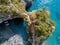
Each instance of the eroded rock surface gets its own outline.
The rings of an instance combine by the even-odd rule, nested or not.
[[[27,42],[22,39],[24,38],[19,35],[14,33],[13,30],[11,30],[8,26],[7,28],[1,29],[0,32],[0,42],[4,43],[2,44],[5,45],[27,45],[24,43]]]
[[[15,35],[10,38],[9,39],[9,40],[4,42],[3,45],[24,45],[22,37],[16,34],[17,35]]]

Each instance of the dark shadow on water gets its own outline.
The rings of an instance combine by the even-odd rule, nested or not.
[[[22,25],[24,23],[24,19],[22,18],[14,18],[16,19],[8,20],[8,22],[14,22],[15,25]]]
[[[7,20],[9,24],[9,26],[6,26],[5,21],[4,22],[0,24],[0,42],[4,42],[8,40],[8,39],[12,37],[16,34],[20,35],[20,37],[21,35],[23,39],[27,41],[27,36],[26,29],[26,25],[24,25],[24,19],[22,18],[14,18],[16,19],[8,20]]]

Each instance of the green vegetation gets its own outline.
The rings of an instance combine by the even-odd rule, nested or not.
[[[23,3],[22,5],[21,0],[5,0],[0,0],[0,14],[1,14],[5,17],[10,13],[14,14],[12,16],[12,17],[16,16],[20,16],[21,18],[21,14],[17,11],[18,10],[14,8],[16,7],[14,7],[11,5],[10,5],[10,1],[11,1],[11,3],[12,3],[18,7],[20,10],[21,8],[21,12],[26,12],[26,11],[23,7]]]
[[[15,4],[22,2],[21,1],[21,0],[10,0]]]
[[[10,12],[10,7],[7,7],[1,4],[0,7],[0,13],[6,13]]]
[[[35,20],[34,20],[35,33],[37,34],[35,36],[37,36],[38,39],[46,39],[48,36],[51,35],[51,34],[54,31],[55,23],[52,20],[50,20],[49,16],[50,16],[50,14],[49,11],[46,8],[42,8],[42,9],[38,10],[35,12]],[[28,39],[29,42],[32,43],[32,37],[31,36],[32,35],[31,32],[32,30],[30,29],[31,26],[29,27],[28,32],[27,32],[29,36],[28,37],[30,38]],[[29,29],[30,29],[30,30]]]
[[[49,19],[49,15],[50,15],[47,9],[43,8],[43,9],[37,11],[36,13],[35,26],[35,31],[38,33],[36,33],[38,37],[42,37],[46,39],[46,37],[50,35],[53,31],[54,28],[53,28],[55,25],[53,21]]]
[[[2,43],[0,43],[0,45],[2,45]]]
[[[2,4],[6,5],[10,3],[9,0],[0,0],[0,4]]]
[[[0,13],[2,10],[6,12],[5,13],[9,11],[7,10],[11,11],[12,10],[8,8],[11,8],[16,9],[15,8],[11,6],[13,5],[10,5],[10,2],[11,1],[11,3],[16,4],[14,5],[18,5],[16,6],[22,10],[23,11],[27,11],[23,8],[23,4],[19,1],[21,0],[11,0],[9,2],[9,0],[0,0]],[[17,10],[15,10],[15,11],[16,11]]]
[[[26,11],[23,7],[23,3],[19,3],[22,1],[20,0],[11,0],[13,4],[17,5],[18,8],[22,10],[20,11],[26,12]]]

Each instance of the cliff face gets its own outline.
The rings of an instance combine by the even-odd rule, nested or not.
[[[5,45],[12,45],[10,44],[15,45],[24,45],[22,37],[18,35],[15,35],[13,36],[7,41],[2,44]]]
[[[21,0],[21,1],[24,5],[24,7],[26,10],[32,5],[33,1],[34,0]]]
[[[28,40],[30,44],[33,44],[36,43],[36,45],[37,45],[37,44],[41,39],[46,39],[53,32],[55,25],[53,21],[51,21],[49,18],[50,17],[50,14],[49,11],[46,8],[43,8],[39,10],[35,10],[36,11],[28,12],[25,10],[25,7],[26,7],[26,9],[29,8],[32,3],[32,0],[22,0],[20,1],[20,0],[5,0],[3,1],[1,0],[1,2],[0,2],[0,23],[2,23],[3,21],[9,20],[14,18],[23,18],[24,20],[27,23],[27,35],[28,35]],[[17,40],[14,40],[14,37],[16,39],[15,37],[16,37],[16,36],[13,36],[12,40],[13,40],[13,42]],[[19,38],[17,39],[20,42],[18,39],[20,39],[20,37],[17,36],[17,38]],[[7,45],[9,44],[9,41]],[[1,3],[1,2],[3,2]],[[17,42],[17,43],[19,43]],[[30,4],[29,4],[30,3]],[[29,4],[29,5],[28,5]],[[10,41],[10,40],[9,40]],[[22,40],[21,40],[22,41]],[[5,44],[6,44],[6,43]],[[10,44],[11,44],[11,43]]]
[[[6,20],[12,19],[20,16],[17,15],[20,13],[17,13],[15,6],[12,4],[18,2],[20,5],[19,6],[23,8],[24,9],[22,5],[22,4],[19,3],[22,3],[17,1],[15,2],[11,1],[11,2],[8,0],[9,1],[5,0],[3,1],[1,0],[2,3],[0,3],[0,23],[1,23]],[[4,2],[4,3],[3,4],[3,2]]]
[[[31,6],[33,2],[33,0],[25,0],[26,4],[26,10],[29,9],[30,5]]]
[[[27,28],[28,37],[29,37],[28,40],[30,43],[34,43],[35,45],[38,45],[39,44],[39,41],[42,44],[43,41],[41,42],[41,40],[45,40],[49,35],[51,35],[51,33],[54,31],[55,28],[55,23],[52,20],[51,21],[49,17],[50,17],[50,12],[46,8],[43,8],[39,10],[35,10],[35,11],[29,12],[30,15],[30,19],[32,23],[31,23],[31,25],[28,26],[28,28]],[[34,25],[33,27],[32,25]],[[33,37],[35,37],[33,38]],[[32,28],[32,29],[31,28]],[[34,40],[34,41],[33,41]],[[36,43],[36,44],[35,43]]]
[[[3,45],[24,45],[23,40],[23,38],[19,35],[13,32],[13,30],[8,27],[5,27],[5,29],[1,29],[0,32],[0,40],[2,44]]]
[[[22,17],[22,13],[27,11],[25,9],[27,6],[29,8],[31,6],[32,2],[32,0],[20,0],[22,1],[16,0],[12,0],[14,1],[8,0],[9,1],[6,0],[4,1],[0,1],[0,23],[4,22],[3,21],[15,18],[19,18],[20,17],[21,18]],[[2,3],[1,4],[1,2],[2,2]],[[4,2],[4,3],[3,4],[3,2]],[[28,6],[28,4],[29,4],[29,5]],[[3,7],[3,8],[2,9],[2,7]]]

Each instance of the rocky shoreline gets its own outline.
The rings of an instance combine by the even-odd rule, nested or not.
[[[6,16],[3,15],[3,14],[0,14],[0,26],[1,26],[1,28],[5,28],[0,30],[0,41],[1,41],[2,45],[26,45],[26,43],[29,43],[28,42],[23,40],[23,37],[22,37],[19,35],[13,32],[14,31],[9,28],[7,25],[9,25],[8,21],[7,20],[11,20],[15,18],[23,18],[19,16],[15,16],[12,18],[13,14],[12,13],[6,14]],[[32,0],[21,0],[21,3],[23,3],[23,6],[25,9],[27,9],[27,6],[29,8],[31,5],[32,4]],[[28,4],[30,4],[28,5]],[[5,22],[3,23],[3,22]],[[2,25],[4,25],[2,26]],[[6,26],[4,27],[4,26]],[[5,23],[5,24],[4,24]],[[6,27],[7,26],[7,27]]]
[[[0,23],[2,23],[4,21],[10,20],[15,18],[21,18],[20,16],[13,16],[13,14],[12,13],[6,14],[6,16],[4,16],[3,14],[0,14]],[[23,8],[26,10],[32,5],[32,2],[33,2],[32,0],[21,0],[21,2],[23,4]],[[8,8],[9,6],[5,7]],[[13,17],[12,17],[13,16]]]
[[[21,0],[22,4],[23,2],[24,7],[26,10],[32,5],[33,1],[34,0]]]
[[[32,3],[32,0],[21,0],[21,2],[23,4],[23,6],[22,5],[19,5],[21,3],[19,2],[16,4],[16,2],[14,3],[11,2],[12,10],[9,10],[9,12],[11,11],[12,12],[12,14],[10,13],[10,14],[5,14],[6,12],[4,12],[4,15],[2,15],[0,14],[0,23],[1,23],[5,21],[5,24],[7,24],[7,27],[4,27],[4,30],[3,30],[0,32],[0,36],[2,36],[0,37],[0,41],[3,43],[3,45],[25,45],[26,41],[23,40],[23,37],[22,37],[21,36],[13,32],[13,30],[10,29],[8,26],[10,25],[8,24],[9,23],[8,20],[12,20],[16,18],[23,18],[24,20],[27,23],[27,26],[28,28],[26,28],[27,29],[28,40],[27,40],[30,44],[33,44],[36,45],[37,43],[40,42],[41,45],[42,45],[43,42],[44,42],[44,40],[40,40],[40,39],[46,39],[47,36],[50,35],[53,31],[54,27],[51,27],[56,25],[49,19],[50,14],[49,11],[47,9],[43,8],[39,10],[35,10],[36,11],[28,12],[26,11],[30,7]],[[20,28],[20,27],[19,28],[14,25],[14,27],[15,29],[19,29],[20,30],[19,28]],[[19,31],[20,34],[22,32],[25,33],[23,32],[24,30],[22,29],[23,31]],[[15,20],[17,23],[18,21]],[[36,36],[37,38],[34,37]],[[9,7],[8,5],[7,7]],[[18,32],[17,30],[16,32]],[[25,35],[24,33],[23,35]],[[3,10],[4,8],[2,9]],[[18,24],[19,27],[19,24]],[[26,36],[24,37],[25,38]],[[7,8],[5,7],[5,8]],[[4,16],[4,15],[6,15]],[[44,23],[42,24],[42,23]],[[22,28],[22,26],[21,27]],[[45,28],[43,29],[43,28]],[[50,28],[48,29],[48,28]],[[40,33],[42,33],[40,34]],[[3,39],[5,39],[3,40]],[[37,40],[37,39],[39,39]],[[39,41],[37,42],[37,41]],[[3,5],[4,6],[4,5]],[[20,7],[19,6],[20,6]],[[23,10],[22,10],[23,9]],[[24,10],[25,10],[25,11]],[[3,12],[2,12],[3,13]],[[20,20],[21,21],[21,20]],[[14,22],[15,23],[15,22]],[[20,23],[20,22],[19,22]],[[12,24],[12,23],[11,23]],[[1,26],[1,25],[0,25]],[[12,26],[13,27],[13,26]],[[15,27],[16,27],[16,28]],[[36,43],[35,42],[36,42]]]
[[[0,23],[0,43],[2,43],[2,45],[27,45],[28,43],[28,41],[23,37],[21,36],[23,35],[18,34],[15,32],[14,32],[13,28],[12,30],[10,26],[6,26],[3,22],[1,25]],[[12,19],[12,21],[13,21],[13,20]],[[23,33],[23,32],[22,31],[22,33]]]

